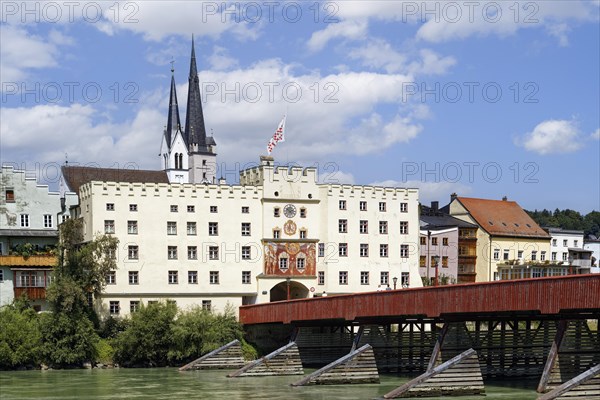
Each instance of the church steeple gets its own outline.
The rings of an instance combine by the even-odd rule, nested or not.
[[[184,136],[189,149],[190,153],[212,153],[212,149],[208,145],[201,101],[201,95],[199,85],[199,80],[197,70],[194,41],[193,35],[192,38],[192,44],[190,68],[186,118]]]
[[[168,117],[165,135],[166,141],[167,139],[167,144],[170,148],[174,136],[177,130],[181,129],[181,125],[178,107],[178,103],[177,99],[175,82],[174,77],[174,69],[172,64],[171,70],[172,74],[171,81],[170,95],[169,104]]]

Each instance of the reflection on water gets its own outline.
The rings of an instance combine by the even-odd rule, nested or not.
[[[159,369],[114,369],[0,372],[0,399],[54,399],[58,400],[77,399],[166,399],[170,400],[187,399],[228,399],[233,400],[256,399],[280,400],[298,399],[323,400],[346,399],[373,399],[381,396],[409,380],[408,379],[387,375],[381,375],[381,384],[292,387],[288,385],[300,379],[299,376],[241,378],[225,378],[227,371],[202,371],[180,372],[172,367]],[[535,387],[537,382],[527,381],[513,381],[510,388],[506,382],[494,382],[486,383],[487,400],[503,399],[508,400],[531,400],[536,399]],[[465,400],[477,399],[482,400],[481,396],[459,397]]]

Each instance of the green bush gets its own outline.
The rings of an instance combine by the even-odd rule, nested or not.
[[[0,369],[12,369],[30,367],[34,367],[39,365],[41,357],[41,336],[38,324],[38,316],[33,309],[29,308],[20,309],[16,306],[11,305],[0,308],[0,350]]]
[[[109,339],[100,339],[96,345],[96,352],[97,354],[96,361],[100,363],[107,364],[112,364],[114,356],[115,350],[111,344]]]

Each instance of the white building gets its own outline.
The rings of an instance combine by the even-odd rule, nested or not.
[[[600,273],[600,239],[590,234],[584,241],[584,249],[587,250],[592,251],[592,262],[591,273]]]
[[[26,294],[34,307],[40,311],[46,308],[46,288],[51,278],[51,272],[57,261],[53,250],[57,244],[58,232],[58,224],[68,217],[70,205],[78,203],[75,193],[66,193],[62,197],[59,192],[50,192],[47,185],[38,185],[36,176],[28,174],[24,171],[16,170],[11,166],[3,166],[0,171],[0,306],[10,304],[16,297]]]
[[[563,265],[575,268],[581,273],[590,273],[592,251],[584,249],[584,233],[583,231],[549,227],[544,229],[551,235],[550,253],[552,261],[562,262]]]

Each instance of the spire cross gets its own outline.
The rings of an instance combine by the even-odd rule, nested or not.
[[[171,71],[173,74],[174,70],[174,62],[175,62],[173,58],[170,62],[171,66]]]

